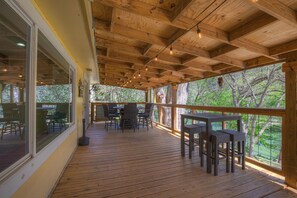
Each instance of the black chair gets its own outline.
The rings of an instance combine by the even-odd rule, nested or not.
[[[152,116],[154,105],[153,103],[146,103],[145,108],[143,113],[139,113],[138,116],[139,120],[139,124],[142,120],[142,126],[146,125],[147,127],[147,131],[149,128],[149,122],[150,122],[152,129],[153,127],[152,120]]]
[[[130,103],[126,105],[125,104],[121,122],[122,132],[124,132],[124,128],[133,128],[135,133],[135,129],[138,125],[137,120],[137,116],[138,112],[137,105],[136,103]]]
[[[110,115],[119,115],[118,109],[117,108],[116,109],[117,105],[116,103],[109,103],[108,106],[108,111]]]
[[[17,130],[19,126],[20,120],[19,115],[19,111],[18,107],[16,103],[4,103],[2,104],[3,116],[4,126],[3,126],[1,138],[3,138],[3,133],[5,133],[8,131],[10,131],[10,133],[15,132],[16,135],[17,131]]]
[[[59,131],[60,131],[65,128],[66,130],[67,126],[67,121],[68,123],[70,119],[69,112],[69,104],[67,103],[58,103],[56,107],[55,111],[53,115],[49,117],[49,115],[45,116],[47,117],[46,119],[50,118],[49,126],[51,123],[52,125],[52,129],[54,133],[56,129],[56,124],[58,127]]]
[[[105,122],[105,127],[107,130],[108,132],[108,127],[109,125],[112,126],[114,120],[114,123],[116,129],[118,126],[118,122],[119,116],[118,114],[114,114],[110,113],[109,108],[110,107],[106,104],[104,104],[103,107]]]
[[[206,130],[206,125],[203,123],[198,123],[200,124],[185,125],[184,128],[184,134],[188,134],[189,140],[187,141],[184,137],[184,142],[183,140],[182,144],[190,146],[189,147],[189,159],[193,158],[192,157],[192,152],[194,149],[195,145],[199,145],[199,139],[194,137],[196,136],[194,135],[198,135],[202,132],[205,132]]]
[[[211,145],[211,156],[210,156],[213,161],[214,167],[214,175],[217,176],[218,174],[219,155],[223,156],[226,160],[226,172],[228,173],[230,170],[229,152],[230,148],[230,139],[229,135],[221,132],[218,132],[212,131],[209,140],[206,136],[206,132],[201,132],[199,135],[199,144],[200,164],[202,168],[204,161],[204,157],[202,156],[207,154],[205,150],[204,149],[206,141],[209,141]],[[219,144],[226,144],[226,148],[222,147],[222,149],[219,148]],[[209,167],[212,164],[208,164]]]
[[[244,132],[232,130],[221,130],[220,132],[228,134],[230,136],[231,146],[231,172],[234,172],[235,170],[235,157],[238,157],[238,163],[242,165],[242,170],[246,169],[245,168],[245,149],[246,135]],[[235,144],[237,141],[237,148],[235,148]]]

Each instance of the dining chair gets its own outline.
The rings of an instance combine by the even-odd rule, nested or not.
[[[114,120],[115,129],[118,128],[118,121],[120,116],[118,115],[120,114],[114,114],[110,113],[109,108],[110,107],[106,104],[103,104],[103,109],[105,121],[105,127],[107,130],[108,132],[108,126],[112,126]]]
[[[146,103],[145,108],[143,113],[139,113],[138,115],[139,121],[139,123],[142,122],[142,126],[146,125],[147,127],[147,131],[149,128],[149,122],[150,122],[152,129],[153,127],[152,120],[152,116],[154,105],[153,103]]]
[[[137,117],[138,112],[137,105],[136,103],[130,103],[126,105],[125,104],[121,122],[122,132],[124,132],[124,128],[133,128],[133,129],[135,133],[135,128],[138,126]]]

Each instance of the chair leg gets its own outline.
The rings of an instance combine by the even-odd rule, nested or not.
[[[203,159],[204,161],[203,152],[203,140],[200,136],[199,138],[199,150],[200,162],[200,166],[203,167]]]
[[[148,131],[149,129],[149,127],[148,118],[145,118],[147,129]]]
[[[242,170],[245,170],[245,141],[242,141]]]
[[[240,154],[242,152],[241,145],[241,141],[238,141],[237,145],[238,143],[238,154]],[[238,159],[238,164],[241,164],[241,158],[239,155]]]
[[[229,156],[230,148],[230,144],[228,141],[226,144],[226,172],[229,173],[230,171],[230,161]]]
[[[189,136],[189,159],[192,159],[192,155],[193,145],[193,137],[194,139],[193,134],[194,133],[190,133]]]
[[[235,156],[235,147],[234,143],[235,145],[233,138],[231,141],[231,172],[234,173],[235,169],[235,158],[234,160]]]
[[[215,142],[214,145],[214,155],[215,153],[214,158],[214,175],[217,176],[218,174],[218,170],[219,158],[218,149],[219,145]]]

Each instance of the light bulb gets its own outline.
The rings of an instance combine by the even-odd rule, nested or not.
[[[157,61],[158,61],[158,56],[156,56],[154,60]]]
[[[146,65],[145,71],[148,71],[148,67]]]
[[[170,55],[173,55],[173,50],[171,45],[170,50]]]

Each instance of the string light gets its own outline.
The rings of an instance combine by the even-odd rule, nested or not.
[[[145,70],[146,71],[148,71],[148,67],[146,65]]]
[[[170,51],[170,55],[173,55],[173,49],[171,44]]]
[[[138,77],[141,77],[141,75],[139,71]]]
[[[198,26],[197,24],[197,33],[200,40],[202,37],[201,31]]]
[[[154,60],[157,61],[158,61],[158,56],[155,56]]]
[[[134,75],[133,78],[134,79],[137,77]]]

